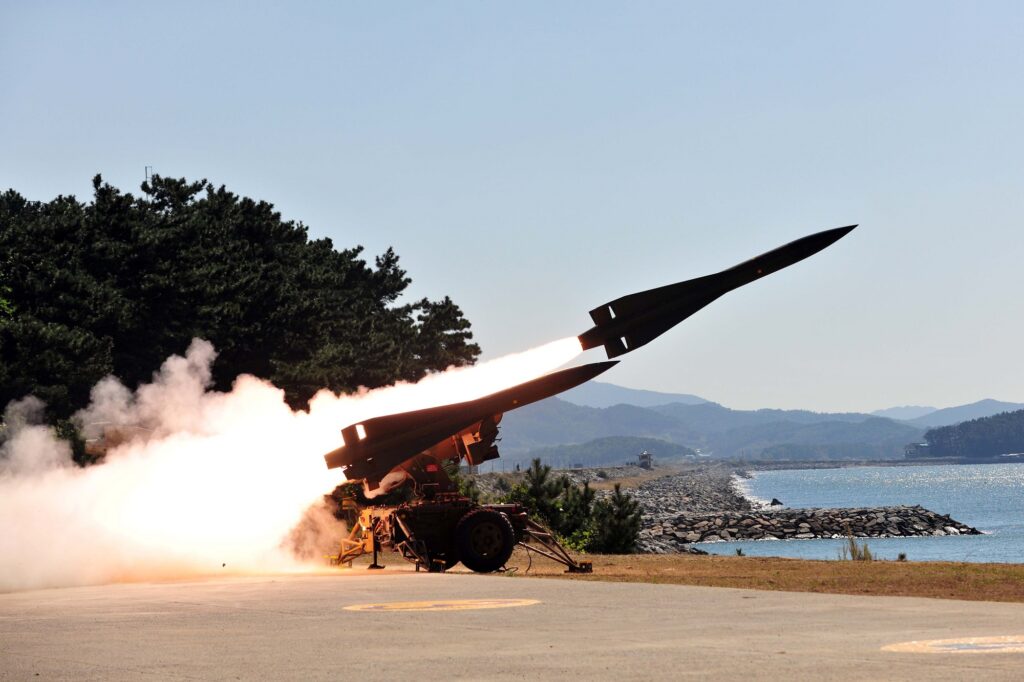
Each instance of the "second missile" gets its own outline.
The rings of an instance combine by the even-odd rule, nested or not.
[[[578,337],[584,350],[603,345],[609,358],[615,358],[645,345],[726,293],[807,258],[831,245],[854,229],[856,224],[824,231],[804,237],[718,273],[625,296],[609,302],[590,311],[594,326]]]

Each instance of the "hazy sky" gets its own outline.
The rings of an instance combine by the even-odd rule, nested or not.
[[[988,397],[1024,401],[1024,3],[913,3],[387,3],[122,3],[0,2],[0,184],[42,201],[62,193],[87,198],[95,172],[124,190],[137,191],[147,164],[163,175],[206,179],[268,202],[341,247],[363,244],[371,256],[393,244],[414,281],[412,296],[452,297],[463,307],[488,358],[580,332],[590,325],[586,310],[620,295],[716,271],[810,232],[858,222],[862,227],[822,254],[723,298],[604,375],[606,380],[631,387],[694,393],[730,406],[865,410],[910,403],[944,406]]]

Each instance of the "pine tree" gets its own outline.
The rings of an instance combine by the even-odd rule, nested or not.
[[[581,487],[573,485],[566,485],[558,504],[560,511],[559,518],[555,530],[562,536],[567,538],[585,529],[590,525],[595,495],[588,482]]]
[[[557,514],[556,500],[564,489],[562,481],[551,478],[551,466],[542,464],[540,458],[534,458],[525,475],[527,505],[549,525],[555,525],[558,519]]]
[[[594,534],[590,549],[596,552],[614,554],[634,553],[640,528],[641,518],[639,503],[629,495],[621,491],[621,485],[616,482],[612,496],[607,499],[598,501],[594,507]]]
[[[564,489],[563,480],[551,478],[551,466],[542,464],[540,459],[534,458],[525,473],[524,480],[513,486],[503,500],[509,503],[515,503],[525,506],[539,520],[553,529],[557,528],[560,517],[560,511],[557,505],[557,501]]]

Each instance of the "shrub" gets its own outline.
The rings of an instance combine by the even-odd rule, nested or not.
[[[592,524],[588,523],[586,526],[579,529],[575,532],[568,536],[560,536],[559,540],[567,549],[577,552],[586,552],[590,547],[594,541],[594,529]]]
[[[475,502],[480,502],[482,494],[474,479],[465,477],[461,474],[458,461],[449,459],[441,462],[445,472],[453,483],[457,486],[459,493]]]
[[[840,551],[840,560],[869,561],[873,561],[873,556],[866,542],[858,544],[853,535],[849,534],[847,537],[847,545],[843,546]]]

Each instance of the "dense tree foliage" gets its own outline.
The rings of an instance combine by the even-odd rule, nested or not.
[[[616,483],[613,495],[595,502],[596,494],[586,482],[583,486],[574,485],[566,476],[553,477],[551,467],[543,464],[540,459],[534,459],[525,473],[524,480],[513,487],[504,497],[504,501],[522,504],[540,521],[560,536],[564,544],[574,550],[616,554],[635,552],[640,526],[641,513],[638,503]]]
[[[449,298],[398,303],[410,281],[391,248],[369,265],[361,256],[361,247],[335,250],[329,239],[310,240],[303,224],[283,220],[271,204],[239,196],[207,182],[157,177],[142,185],[141,196],[123,193],[95,176],[93,201],[85,203],[64,195],[48,202],[29,201],[11,189],[0,196],[0,404],[32,393],[49,403],[52,416],[62,417],[85,405],[91,385],[111,372],[131,386],[148,379],[168,355],[183,352],[193,336],[210,340],[220,353],[213,369],[217,388],[226,388],[240,372],[267,378],[286,391],[289,402],[299,407],[321,387],[341,392],[419,378],[429,371],[472,363],[479,353],[466,318]]]
[[[0,319],[7,318],[13,315],[14,310],[13,305],[10,300],[11,287],[7,284],[9,265],[0,261]]]
[[[927,431],[924,438],[929,444],[929,456],[942,457],[958,457],[970,459],[979,459],[995,457],[1003,454],[1024,452],[1024,410],[1019,410],[964,422]]]

